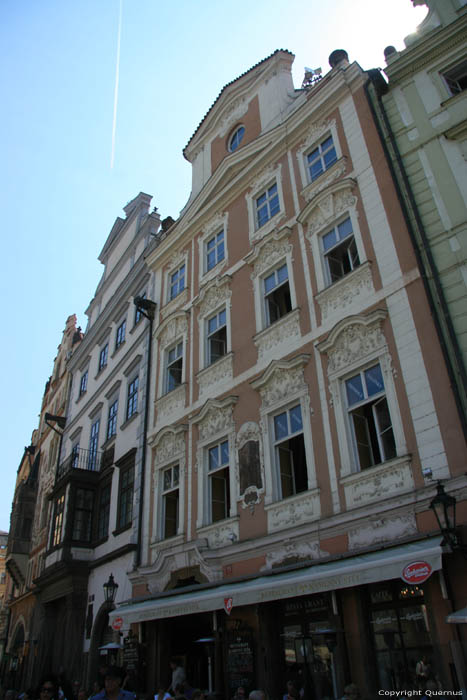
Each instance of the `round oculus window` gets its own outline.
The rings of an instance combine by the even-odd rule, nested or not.
[[[241,142],[243,138],[245,131],[245,127],[239,126],[233,133],[229,141],[229,152],[233,152],[237,149]]]

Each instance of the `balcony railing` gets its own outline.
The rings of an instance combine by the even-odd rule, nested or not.
[[[57,471],[57,481],[72,469],[77,469],[91,471],[100,471],[102,458],[102,452],[98,451],[77,448],[73,450],[72,454],[59,464]]]

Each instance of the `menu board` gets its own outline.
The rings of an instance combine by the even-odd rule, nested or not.
[[[124,642],[123,658],[125,667],[128,672],[134,671],[133,672],[137,671],[138,667],[139,657],[139,649],[137,637],[133,636],[129,637],[125,637]]]
[[[255,679],[253,641],[252,635],[250,629],[243,629],[239,630],[228,630],[226,636],[226,669],[227,683],[229,691],[229,697],[232,697],[240,686],[244,687],[247,695],[253,689]]]

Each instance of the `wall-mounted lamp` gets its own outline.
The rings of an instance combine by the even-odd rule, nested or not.
[[[109,605],[114,603],[118,587],[118,584],[114,580],[113,574],[111,573],[107,582],[103,584],[105,600]]]

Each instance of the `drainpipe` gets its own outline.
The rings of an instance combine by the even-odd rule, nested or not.
[[[365,92],[383,148],[416,257],[434,323],[445,361],[461,424],[465,435],[467,435],[467,421],[463,399],[456,375],[458,376],[462,388],[467,387],[467,376],[457,338],[430,245],[421,217],[385,107],[381,96],[388,91],[388,87],[378,69],[372,69],[368,71],[369,78],[364,86]],[[426,265],[417,241],[416,232],[418,232],[427,261]],[[445,331],[442,327],[435,301],[439,304],[440,310],[445,322]],[[409,214],[409,208],[404,195],[406,196],[416,224],[416,231]],[[435,288],[433,292],[428,278],[428,271],[431,275]],[[389,138],[393,154],[389,151],[385,135]],[[454,355],[454,363],[448,347],[448,343]],[[397,176],[394,164],[395,159],[400,180]],[[371,91],[370,86],[374,89],[377,104]],[[384,125],[384,132],[381,123],[381,119]]]
[[[155,313],[156,303],[150,300],[140,297],[135,297],[134,303],[137,308],[149,321],[149,332],[147,358],[146,387],[143,429],[143,438],[141,468],[140,493],[139,508],[137,546],[135,560],[135,570],[141,565],[142,538],[142,527],[144,503],[145,474],[146,464],[147,440],[147,435],[149,412],[151,365],[152,346],[153,324]]]

